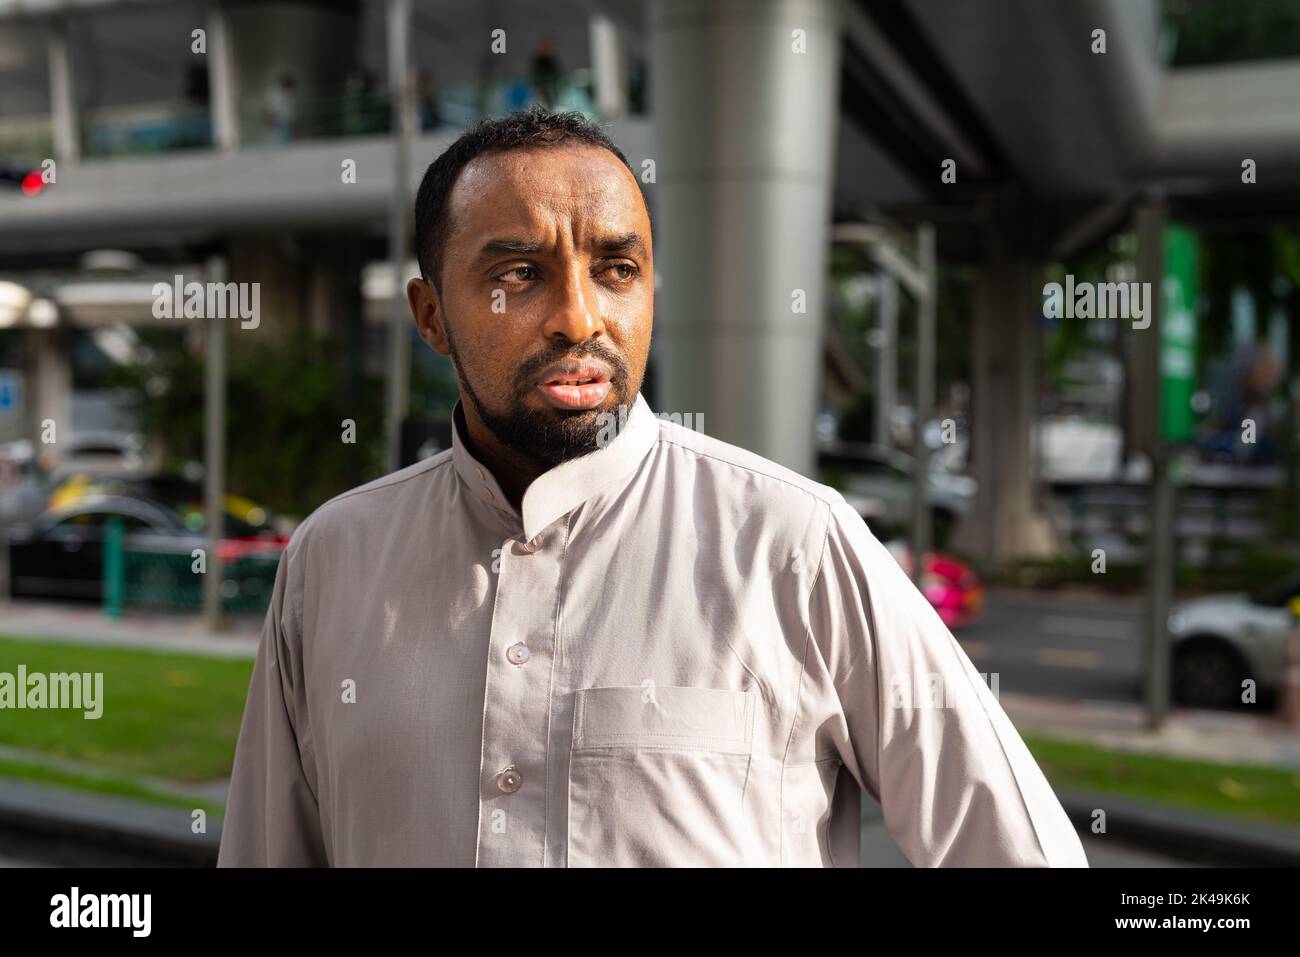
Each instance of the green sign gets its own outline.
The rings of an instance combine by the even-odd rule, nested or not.
[[[1167,443],[1185,443],[1193,440],[1194,418],[1191,402],[1196,386],[1196,302],[1198,294],[1198,252],[1196,235],[1187,227],[1168,225],[1164,232],[1164,272],[1160,343],[1161,404],[1160,425],[1162,437]]]

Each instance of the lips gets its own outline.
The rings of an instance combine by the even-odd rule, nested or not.
[[[594,382],[609,382],[610,378],[609,370],[604,364],[587,361],[567,361],[555,365],[546,370],[539,379],[539,384],[552,384],[579,385]]]
[[[597,407],[604,401],[612,388],[609,371],[603,364],[587,361],[569,361],[557,364],[546,371],[539,380],[537,389],[552,406],[564,410],[585,410]]]
[[[543,384],[552,385],[576,386],[587,385],[598,380],[594,377],[582,377],[578,378],[553,379]]]

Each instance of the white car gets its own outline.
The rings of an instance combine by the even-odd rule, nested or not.
[[[126,478],[143,477],[147,472],[143,438],[137,433],[106,430],[77,432],[58,444],[59,458],[50,471],[50,481],[56,486],[74,475],[85,473],[99,478],[116,477]]]
[[[1168,620],[1172,648],[1171,687],[1176,702],[1191,707],[1229,708],[1241,704],[1244,680],[1254,679],[1262,701],[1276,694],[1284,676],[1288,636],[1296,623],[1288,604],[1300,595],[1300,572],[1254,594],[1230,593],[1205,596],[1174,605]]]

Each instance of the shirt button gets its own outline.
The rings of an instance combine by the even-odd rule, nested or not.
[[[515,665],[521,665],[527,662],[531,656],[531,652],[526,643],[520,642],[509,647],[506,654],[509,661]]]
[[[513,793],[520,789],[522,782],[522,778],[518,771],[512,766],[500,771],[496,778],[496,782],[499,789],[505,793]]]
[[[476,466],[475,470],[480,480],[485,480],[485,475],[482,469]]]
[[[483,490],[483,498],[488,499],[493,499],[494,495],[491,490],[491,489],[485,486]]]
[[[515,547],[516,554],[531,554],[536,552],[539,546],[539,537],[534,537],[531,541],[526,541],[516,542]]]

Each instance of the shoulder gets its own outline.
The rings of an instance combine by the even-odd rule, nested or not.
[[[751,494],[755,489],[773,496],[800,500],[828,509],[845,504],[843,497],[837,490],[756,453],[713,437],[662,416],[659,421],[659,446],[669,454],[683,458],[696,468],[731,478],[731,487],[743,489]]]
[[[708,497],[715,510],[709,525],[734,541],[754,541],[745,537],[751,525],[761,526],[763,546],[800,555],[821,589],[854,588],[869,579],[898,583],[896,560],[870,529],[860,513],[838,490],[757,454],[665,419],[660,421],[659,454],[680,459],[668,465],[681,485],[690,487],[696,496]]]
[[[859,512],[837,489],[819,482],[746,449],[725,442],[666,418],[660,418],[659,447],[682,457],[694,468],[711,473],[710,493],[730,496],[746,509],[761,508],[772,514],[782,515],[799,526],[807,537],[809,547],[818,554],[834,543],[840,548],[875,554],[884,551]]]
[[[689,483],[699,494],[711,497],[719,512],[729,512],[739,521],[761,512],[768,529],[784,528],[787,537],[800,542],[799,546],[812,555],[821,551],[828,537],[859,525],[865,531],[865,522],[839,491],[758,454],[662,417],[659,426],[659,454],[675,472],[689,472]]]

